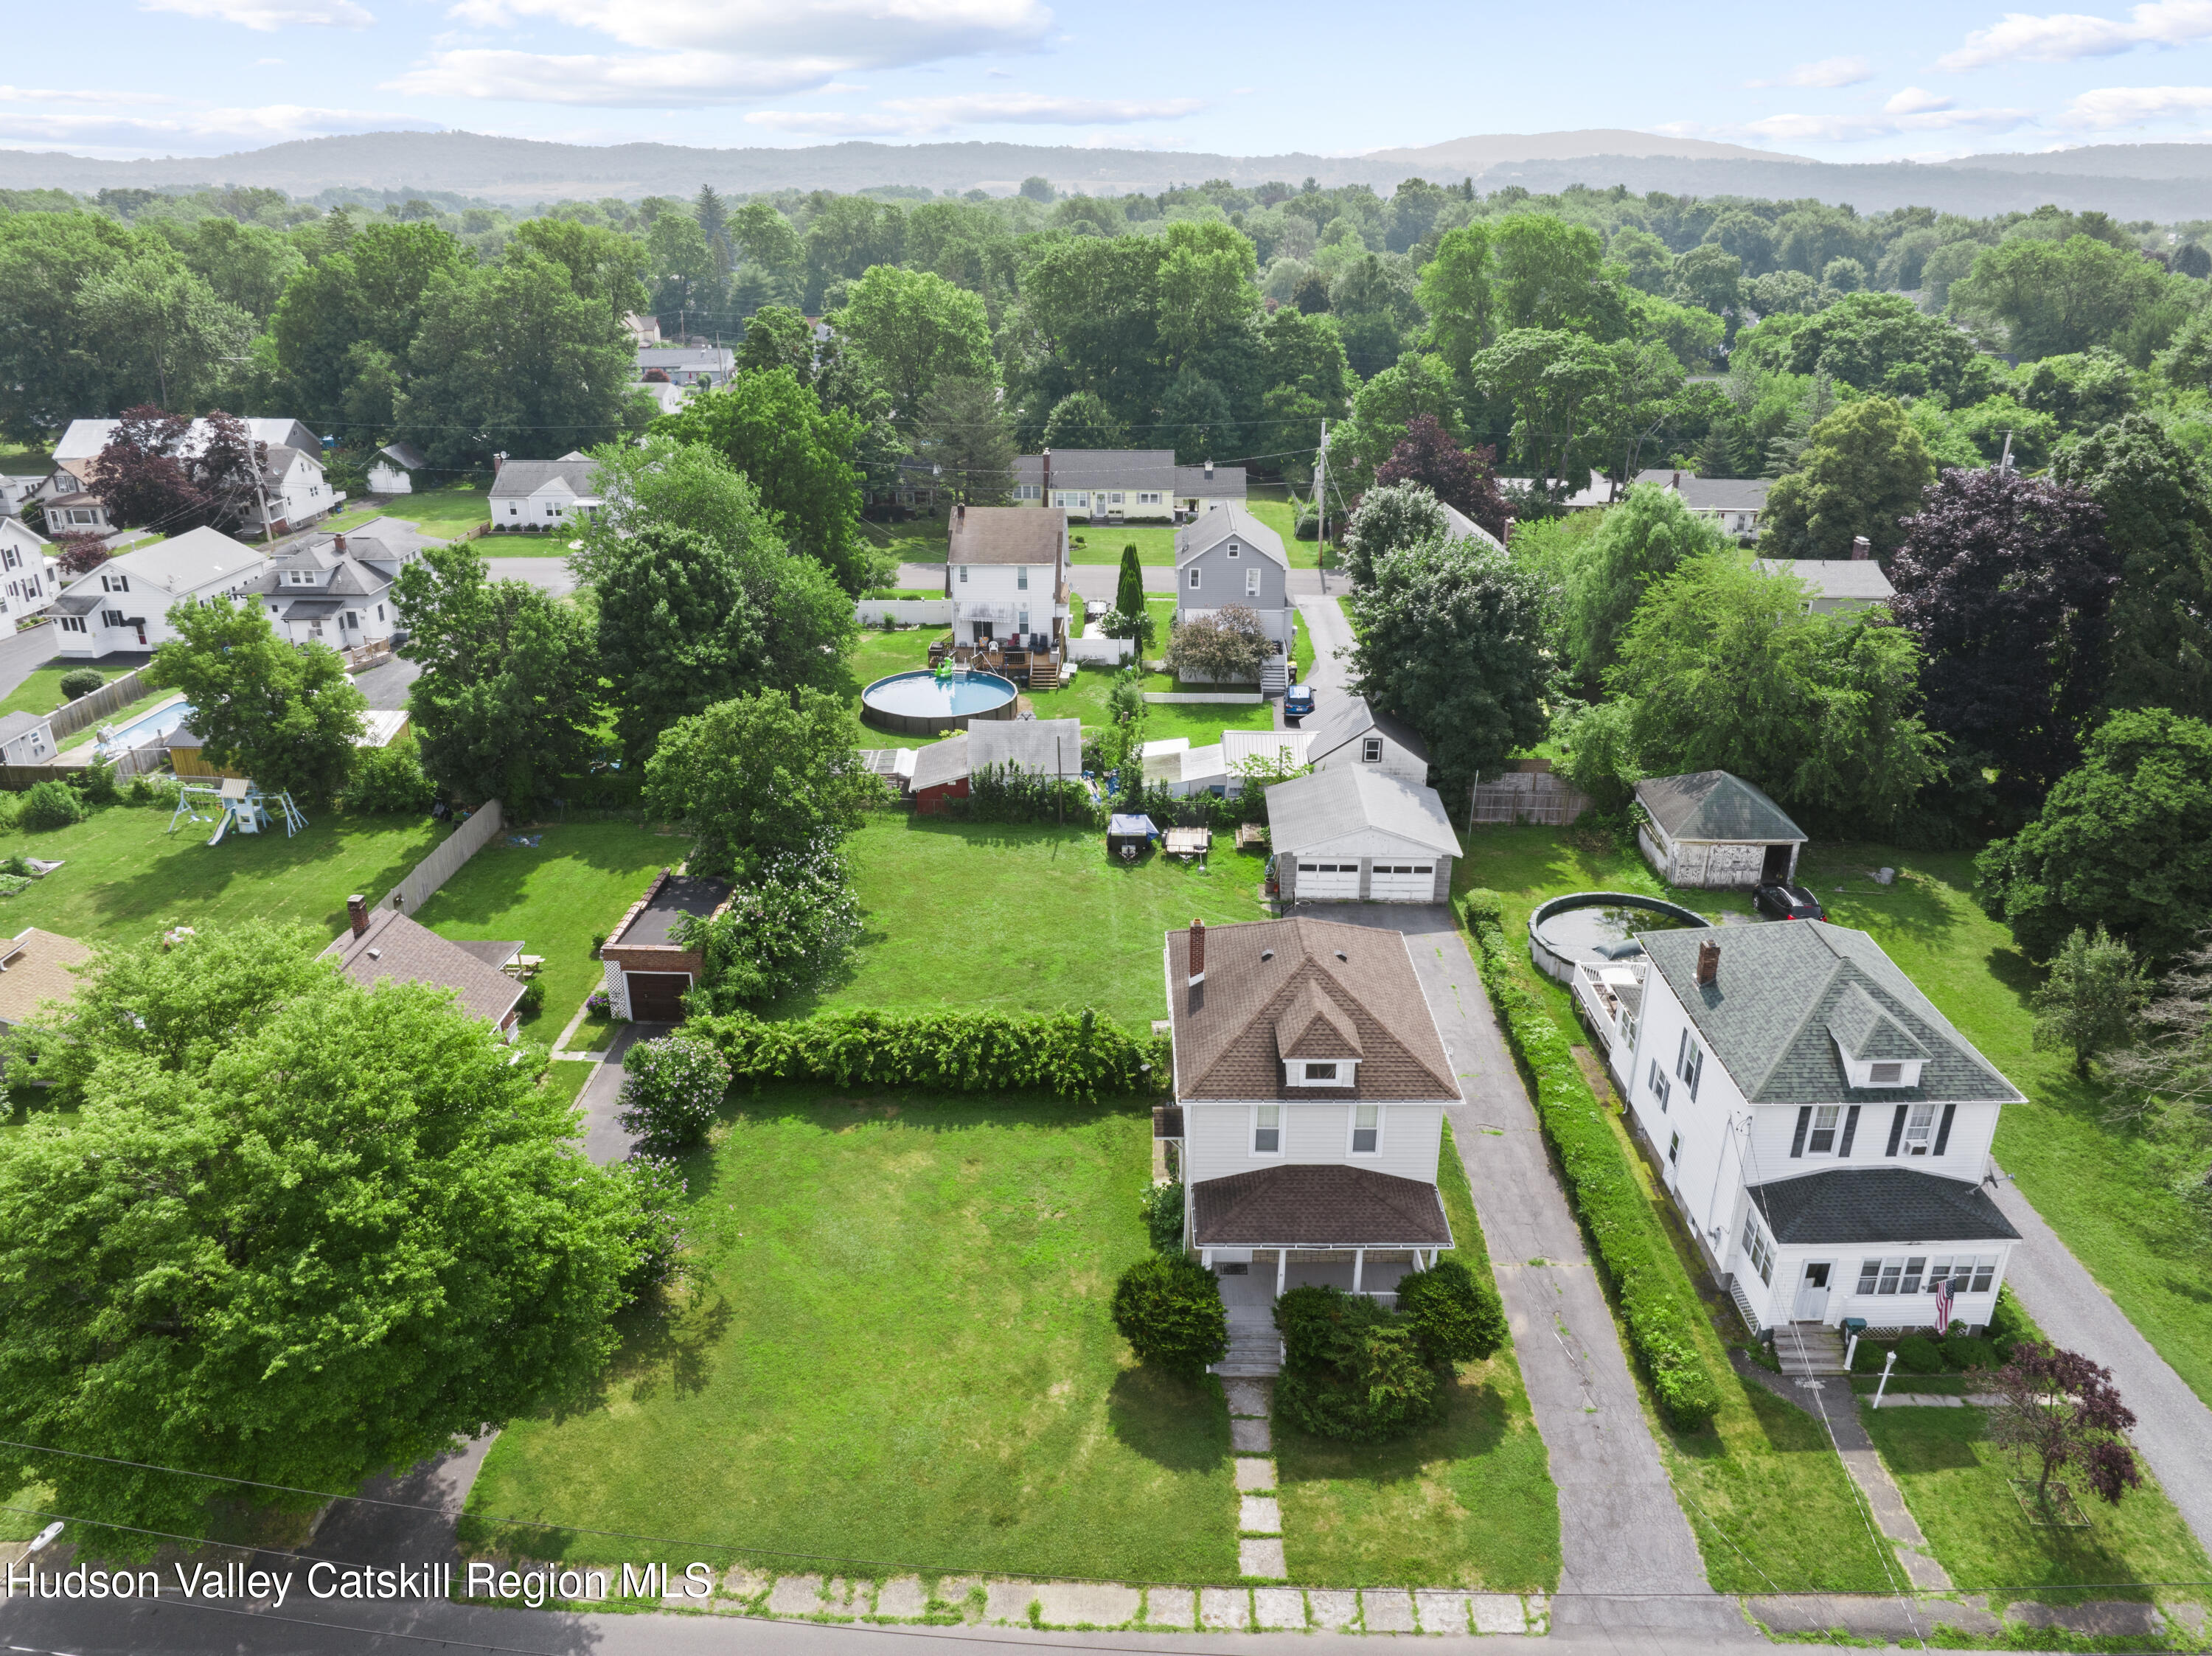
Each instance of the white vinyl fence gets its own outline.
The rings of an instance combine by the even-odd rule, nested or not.
[[[855,602],[856,617],[862,626],[882,626],[886,617],[899,625],[948,626],[953,620],[953,600],[947,598],[925,599],[861,599]]]

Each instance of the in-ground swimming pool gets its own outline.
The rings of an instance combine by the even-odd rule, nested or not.
[[[105,757],[113,756],[171,734],[188,719],[193,711],[190,704],[181,699],[151,708],[125,725],[106,731],[99,740],[99,752]]]
[[[1711,922],[1690,909],[1652,897],[1617,892],[1585,892],[1558,897],[1537,907],[1529,920],[1529,946],[1533,963],[1559,981],[1570,980],[1576,962],[1632,957],[1642,954],[1635,936],[1647,931],[1706,927]]]
[[[926,669],[891,676],[868,685],[862,694],[862,719],[877,727],[906,735],[934,735],[947,730],[965,728],[973,719],[1008,719],[1015,715],[1017,690],[1012,681],[993,674],[956,670],[943,673]]]

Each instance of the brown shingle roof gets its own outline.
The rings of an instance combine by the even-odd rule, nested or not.
[[[79,941],[34,928],[26,928],[0,950],[0,1025],[13,1026],[26,1021],[44,1001],[67,1001],[74,998],[79,980],[66,969],[91,959],[94,950]]]
[[[1052,508],[969,507],[954,512],[950,521],[947,561],[949,564],[1000,564],[1058,565],[1066,531],[1066,513]]]
[[[1167,954],[1176,1093],[1180,1099],[1331,1098],[1459,1100],[1459,1089],[1401,937],[1395,932],[1303,918],[1217,926],[1206,930],[1205,982],[1188,987],[1189,932],[1183,929],[1168,933]],[[1352,1050],[1310,1055],[1360,1057],[1352,1086],[1336,1089],[1285,1087],[1279,1031],[1286,1017],[1295,1027],[1291,1040],[1320,1042],[1329,1029]]]
[[[366,930],[357,935],[349,928],[323,952],[337,959],[342,971],[354,981],[368,988],[384,980],[422,983],[455,991],[462,1010],[500,1027],[521,998],[524,986],[467,949],[446,939],[394,909],[379,909],[371,913]]]
[[[1437,1187],[1425,1182],[1341,1165],[1300,1164],[1279,1167],[1199,1182],[1191,1187],[1194,1241],[1200,1247],[1449,1247],[1455,1244]]]

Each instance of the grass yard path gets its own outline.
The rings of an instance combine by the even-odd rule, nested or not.
[[[1741,1628],[1733,1601],[1708,1591],[1705,1564],[1647,1422],[1613,1319],[1462,932],[1443,907],[1332,907],[1328,917],[1401,932],[1467,1100],[1448,1112],[1512,1330],[1515,1349],[1559,1496],[1562,1595],[1686,1594],[1675,1613],[1716,1632]],[[1554,1622],[1590,1608],[1587,1598],[1563,1598],[1554,1604]]]

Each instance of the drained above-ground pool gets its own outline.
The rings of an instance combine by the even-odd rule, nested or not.
[[[1017,691],[1012,681],[993,674],[948,668],[915,670],[872,682],[862,693],[862,719],[877,727],[906,734],[929,735],[966,727],[971,719],[1010,719],[1014,717]]]
[[[1638,933],[1678,929],[1707,927],[1711,923],[1691,909],[1652,897],[1619,892],[1584,892],[1559,896],[1537,907],[1529,920],[1529,946],[1533,963],[1558,981],[1569,981],[1576,962],[1624,959],[1641,955],[1642,948],[1635,940]]]

